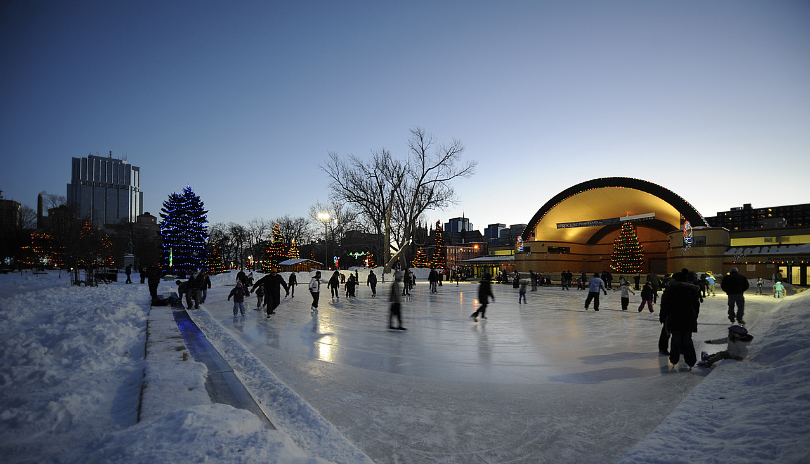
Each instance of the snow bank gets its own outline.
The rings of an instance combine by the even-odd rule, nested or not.
[[[716,462],[755,463],[770,462],[789,463],[810,462],[810,389],[808,385],[810,368],[810,292],[805,292],[795,297],[786,299],[748,328],[754,339],[749,348],[749,357],[742,361],[726,360],[721,362],[654,431],[629,451],[622,463]]]

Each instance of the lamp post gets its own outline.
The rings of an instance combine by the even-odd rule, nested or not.
[[[323,222],[325,229],[324,242],[325,240],[325,259],[324,264],[327,270],[329,269],[328,262],[328,225],[331,217],[328,213],[324,212],[322,213],[318,213],[317,217],[319,221]]]

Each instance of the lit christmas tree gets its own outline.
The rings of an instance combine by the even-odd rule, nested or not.
[[[373,257],[371,251],[367,251],[365,259],[364,262],[364,266],[368,268],[374,268],[375,266]]]
[[[292,239],[292,244],[288,251],[287,255],[288,255],[289,259],[298,259],[300,258],[300,254],[295,244],[295,239]]]
[[[433,255],[430,261],[430,267],[436,269],[444,269],[446,265],[445,249],[444,246],[443,229],[439,221],[437,221],[434,236],[435,246]]]
[[[285,251],[285,247],[281,235],[280,226],[277,222],[273,228],[273,239],[267,250],[267,259],[263,263],[263,272],[268,273],[271,269],[273,270],[280,271],[280,267],[279,263],[287,259],[288,259]]]
[[[429,262],[428,261],[427,256],[423,248],[419,247],[416,253],[416,255],[411,265],[415,268],[425,268],[429,266]]]
[[[215,245],[211,244],[209,250],[205,268],[208,275],[214,275],[226,272],[226,269],[223,263],[221,254]]]
[[[205,245],[208,237],[207,228],[207,212],[202,201],[188,185],[181,194],[175,193],[170,194],[168,200],[164,201],[160,215],[162,219],[160,228],[163,245],[163,267],[173,273],[184,274],[203,268],[206,262],[206,254]]]
[[[622,223],[621,230],[618,238],[614,240],[613,252],[611,256],[611,267],[614,271],[624,273],[638,273],[643,271],[643,259],[644,255],[643,248],[639,241],[635,227],[629,221]]]

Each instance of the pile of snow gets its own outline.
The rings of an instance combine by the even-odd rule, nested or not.
[[[204,364],[191,362],[179,363],[186,369],[153,368],[161,363],[145,357],[146,324],[150,309],[147,285],[117,283],[88,288],[71,287],[66,274],[49,273],[39,276],[14,274],[0,275],[0,432],[0,455],[4,463],[39,462],[169,462],[302,463],[357,462],[353,457],[329,461],[316,457],[319,453],[303,450],[285,431],[268,429],[262,421],[250,412],[219,404],[211,404],[205,393],[204,376],[198,375]],[[167,410],[137,422],[142,383],[145,372],[164,378],[161,385],[174,385],[165,389]],[[188,407],[183,395],[191,394],[197,400],[201,391],[206,403]],[[163,282],[160,292],[175,291],[174,282]],[[156,311],[170,311],[165,307],[155,307]],[[198,385],[187,386],[190,378]]]
[[[628,452],[623,462],[629,463],[712,462],[756,463],[768,462],[789,463],[810,463],[810,348],[810,292],[804,292],[784,301],[748,328],[754,338],[749,347],[749,357],[742,361],[723,360],[655,430]],[[716,351],[725,349],[721,344]]]

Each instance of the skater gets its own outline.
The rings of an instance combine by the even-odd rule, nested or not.
[[[194,272],[191,272],[189,278],[186,283],[186,309],[192,309],[193,306],[195,309],[199,309],[199,287],[198,289],[199,282]]]
[[[638,312],[642,312],[645,302],[648,307],[650,313],[654,313],[652,304],[653,296],[652,286],[650,282],[646,282],[644,287],[641,292],[641,297],[642,301],[638,308]]]
[[[632,293],[635,295],[635,293],[630,287],[629,282],[625,280],[618,288],[613,291],[620,291],[621,304],[622,306],[622,311],[626,311],[629,305],[629,294]]]
[[[637,275],[633,277],[634,283],[634,289],[636,290],[640,290],[640,280],[641,278],[640,273],[637,273]]]
[[[347,280],[345,285],[346,293],[347,298],[355,298],[355,290],[357,282],[356,278],[354,274],[350,274]]]
[[[431,269],[430,271],[428,281],[429,279],[429,285],[431,293],[435,293],[437,292],[438,280],[438,273],[434,270],[436,269]]]
[[[759,277],[756,283],[757,289],[757,294],[762,295],[763,295],[763,290],[762,292],[763,284],[764,282],[762,277]]]
[[[280,290],[282,286],[286,290],[285,299],[289,294],[289,289],[283,278],[273,269],[271,269],[269,274],[257,281],[251,289],[250,291],[255,291],[256,287],[263,285],[264,287],[267,309],[266,313],[268,318],[275,313],[276,308],[280,305]]]
[[[127,265],[125,269],[126,279],[126,284],[132,284],[131,276],[132,270],[132,265],[130,264],[131,265]]]
[[[200,304],[205,303],[207,296],[207,289],[211,289],[211,282],[210,278],[207,273],[203,269],[200,273],[198,277],[199,281],[200,297]]]
[[[716,286],[716,280],[711,271],[709,271],[706,275],[707,295],[716,296],[715,294]]]
[[[705,298],[707,295],[707,285],[706,274],[701,274],[699,280],[698,278],[697,284],[699,288],[701,296],[701,298]]]
[[[581,271],[580,281],[580,285],[577,290],[584,290],[586,287],[586,282],[588,282],[588,279],[585,271]]]
[[[491,277],[487,272],[480,283],[478,291],[478,299],[481,306],[470,316],[476,323],[479,313],[482,319],[486,319],[485,312],[490,298],[495,301],[493,293],[492,295],[491,282]]]
[[[139,270],[140,284],[144,284],[147,276],[147,272],[145,268],[141,267]]]
[[[659,319],[664,325],[671,338],[671,343],[669,353],[669,359],[673,368],[677,365],[682,354],[690,370],[695,364],[697,360],[691,333],[697,332],[697,320],[699,315],[700,301],[699,289],[696,285],[687,283],[688,273],[680,272],[673,275],[673,281],[664,291],[660,308]]]
[[[368,275],[367,282],[367,286],[371,287],[372,294],[372,298],[376,297],[377,278],[373,270],[370,270],[369,277]]]
[[[566,272],[562,272],[561,275],[561,289],[564,290],[569,290],[568,285],[567,274]]]
[[[399,288],[398,289],[401,279],[400,274],[397,272],[393,283],[392,284],[391,293],[389,299],[391,303],[389,313],[389,329],[407,330],[402,326],[401,307],[401,296]],[[393,320],[395,316],[398,321],[398,327],[394,327]]]
[[[236,317],[238,310],[240,311],[242,316],[245,316],[245,312],[244,299],[246,295],[245,290],[240,280],[236,285],[231,291],[227,298],[228,302],[232,296],[234,299],[233,312],[233,316]]]
[[[263,305],[264,301],[264,294],[265,296],[264,286],[260,286],[256,288],[255,294],[257,298],[257,304],[255,310],[260,310]],[[238,284],[241,284],[241,281],[237,281]]]
[[[291,272],[291,273],[288,279],[288,288],[290,292],[290,297],[294,299],[294,294],[295,288],[297,285],[297,277],[295,272]]]
[[[737,267],[731,267],[728,275],[724,277],[721,283],[721,289],[726,292],[728,299],[728,318],[733,325],[735,321],[741,325],[746,325],[743,319],[745,302],[744,293],[749,287],[749,283],[747,278],[739,273]],[[735,315],[735,304],[737,309]]]
[[[599,294],[600,288],[606,296],[607,294],[605,283],[599,276],[599,273],[595,273],[593,277],[589,281],[588,286],[589,292],[586,298],[584,307],[586,311],[587,310],[592,299],[594,302],[594,311],[599,311]]]
[[[774,298],[782,298],[786,296],[786,290],[782,282],[778,281],[774,284],[773,288]]]
[[[706,340],[705,343],[710,344],[718,344],[727,343],[727,349],[710,355],[705,352],[701,353],[701,362],[698,362],[698,366],[710,368],[716,362],[725,359],[734,359],[739,361],[745,358],[748,352],[747,344],[754,338],[748,333],[747,329],[738,325],[734,325],[729,328],[727,337],[713,340]]]
[[[526,303],[526,292],[528,284],[528,281],[524,280],[521,280],[520,283],[519,292],[519,296],[518,301],[520,305],[521,303],[521,299],[523,303]]]
[[[321,273],[320,271],[316,271],[315,275],[311,280],[308,287],[312,297],[312,301],[311,312],[318,313],[319,294]]]
[[[147,270],[148,285],[150,296],[153,302],[157,300],[157,290],[160,282],[161,276],[161,271],[159,267],[155,264],[151,264]]]
[[[331,298],[334,300],[336,297],[339,301],[339,292],[340,280],[341,274],[336,269],[333,273],[328,282],[328,287],[331,292]]]
[[[410,293],[411,283],[411,274],[410,270],[406,268],[404,271],[403,277],[402,294],[403,296],[408,295],[409,297]]]
[[[646,278],[646,282],[650,282],[653,290],[653,304],[657,303],[657,294],[661,287],[661,280],[656,274],[651,271],[647,274]]]

